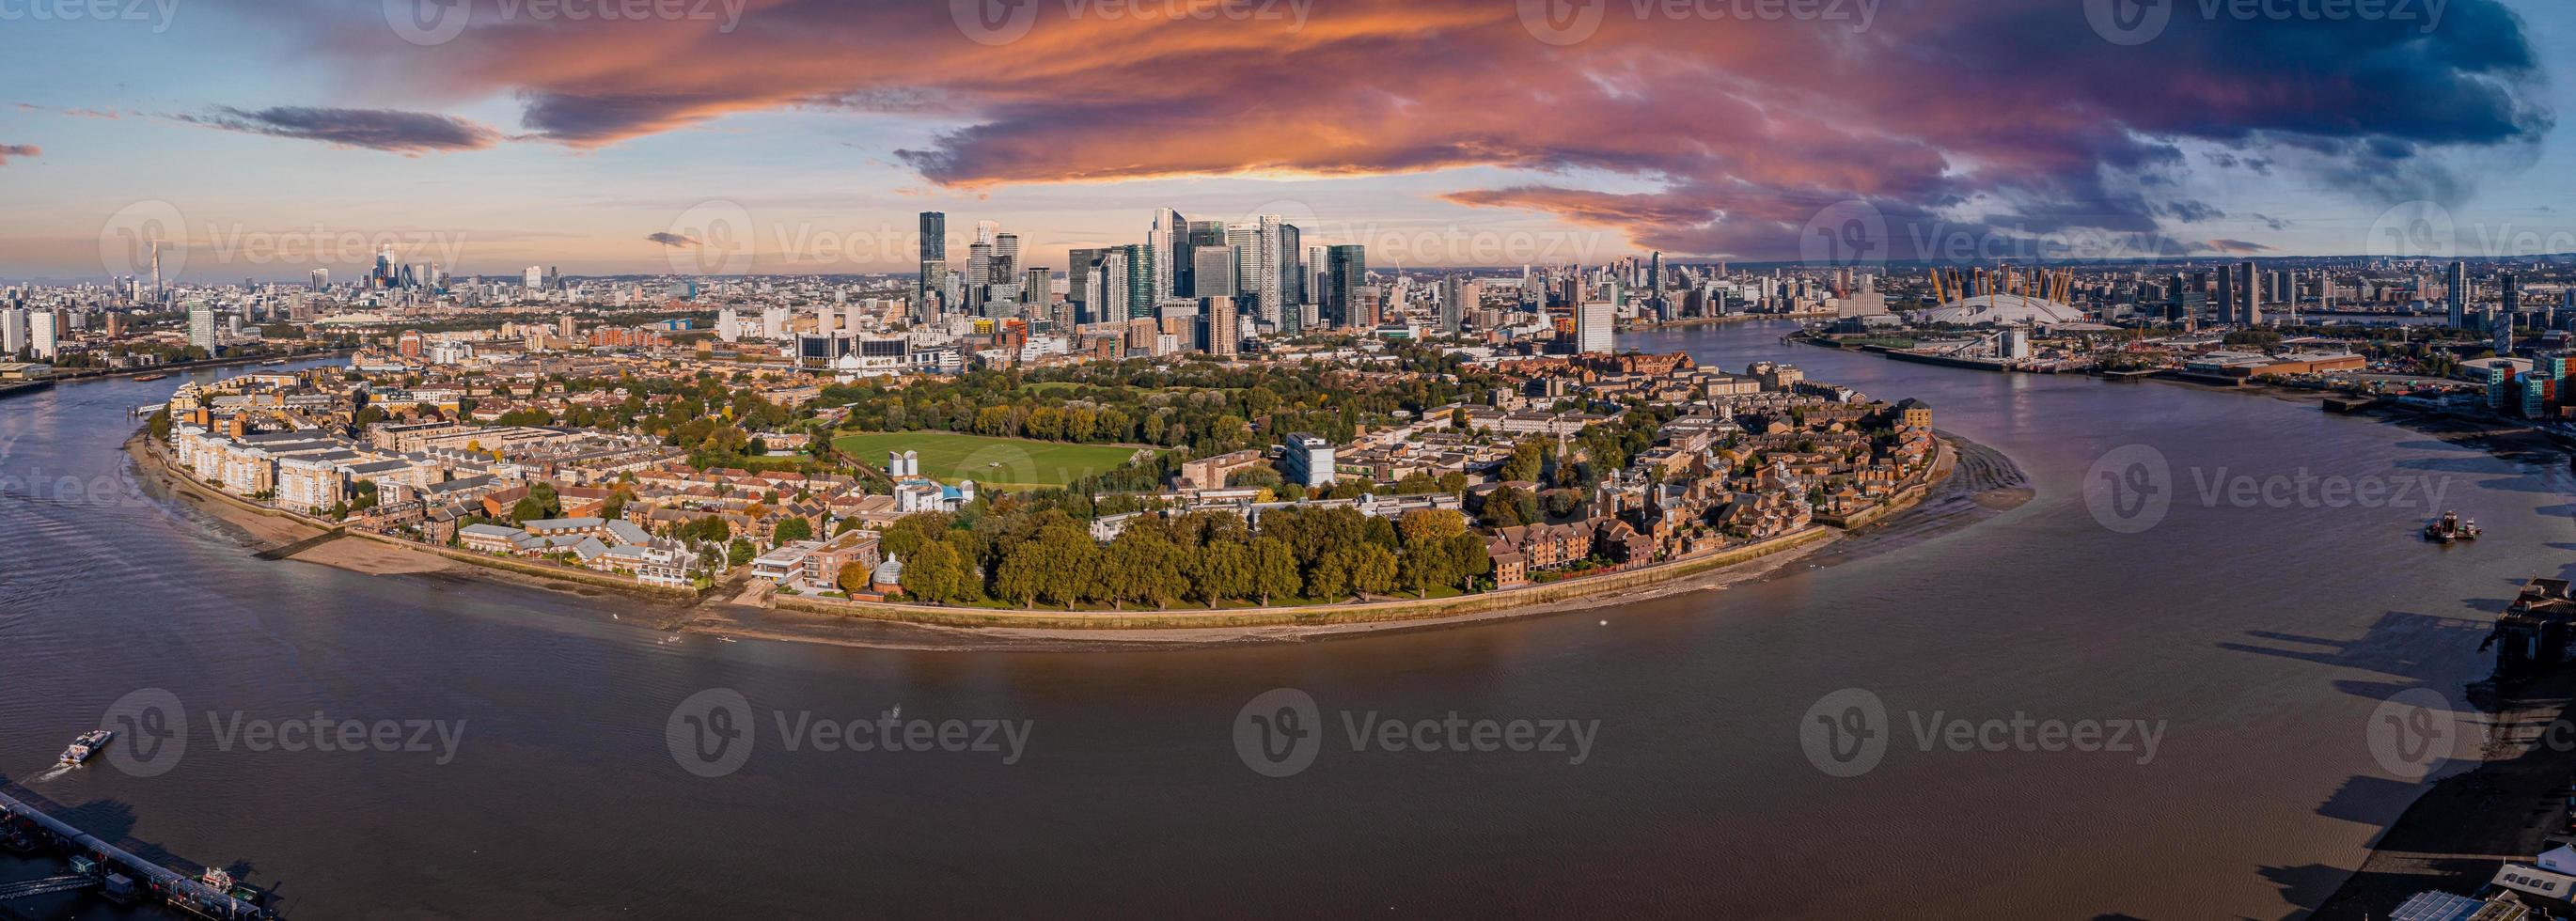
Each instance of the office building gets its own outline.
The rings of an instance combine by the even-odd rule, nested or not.
[[[2447,326],[2453,329],[2465,329],[2467,314],[2468,285],[2464,261],[2454,261],[2449,267],[2445,278],[2446,288]]]
[[[191,347],[202,349],[208,357],[213,357],[216,349],[216,323],[213,308],[201,302],[190,306],[188,313],[188,342]]]
[[[1611,354],[1614,350],[1614,305],[1607,301],[1590,301],[1579,304],[1576,311],[1576,351],[1585,354]]]
[[[916,316],[926,321],[936,321],[932,296],[946,273],[946,215],[942,212],[926,211],[919,213],[919,234],[918,249],[919,273],[916,283],[914,311]]]
[[[1361,298],[1367,270],[1364,247],[1359,245],[1336,245],[1325,248],[1323,259],[1325,267],[1322,295],[1318,302],[1318,315],[1323,326],[1333,328],[1350,328],[1366,323]]]
[[[1311,488],[1330,486],[1336,479],[1335,450],[1331,442],[1314,435],[1301,433],[1289,435],[1282,448],[1283,476],[1288,482]]]

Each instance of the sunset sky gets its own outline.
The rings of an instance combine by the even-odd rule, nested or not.
[[[705,214],[748,216],[750,272],[910,271],[916,211],[943,210],[960,237],[985,218],[1021,235],[1033,263],[1061,266],[1066,247],[1141,241],[1154,207],[1225,221],[1276,212],[1307,228],[1307,242],[1363,242],[1374,266],[1597,262],[1658,248],[1674,258],[1794,259],[1821,215],[1871,214],[1898,259],[1930,244],[2046,239],[2103,255],[2336,254],[2386,250],[2371,234],[2392,213],[2444,216],[2458,254],[2576,251],[2575,159],[2554,123],[2576,80],[2567,73],[2576,8],[2558,0],[2407,2],[2407,21],[2273,19],[2180,1],[2152,34],[2122,30],[2130,0],[1820,0],[1816,17],[1765,18],[1754,0],[1668,5],[1637,0],[1335,0],[1115,3],[1098,0],[827,2],[820,0],[113,0],[0,0],[0,279],[101,280],[124,268],[102,247],[140,214],[179,216],[187,280],[356,277],[378,239],[462,273],[513,274],[532,262],[582,274],[668,271],[705,236]],[[672,17],[603,21],[636,9]]]

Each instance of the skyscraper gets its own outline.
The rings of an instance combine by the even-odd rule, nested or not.
[[[1579,304],[1576,310],[1576,350],[1584,354],[1608,354],[1614,351],[1613,304],[1606,301],[1589,301]]]
[[[1149,246],[1129,244],[1119,248],[1124,256],[1126,319],[1153,318],[1158,301],[1153,298],[1156,254]]]
[[[26,311],[18,308],[0,308],[0,360],[13,360],[27,348],[27,324]]]
[[[992,284],[1008,284],[1017,279],[1020,273],[1020,237],[1011,233],[1001,233],[996,236],[993,248]]]
[[[1201,322],[1205,331],[1202,346],[1208,354],[1220,356],[1232,356],[1238,354],[1240,339],[1238,307],[1232,297],[1209,296],[1201,298]]]
[[[2468,291],[2465,261],[2454,261],[2448,269],[2445,281],[2446,289],[2447,325],[2453,329],[2465,329]]]
[[[919,239],[918,243],[919,273],[916,283],[914,311],[917,318],[929,321],[937,320],[931,296],[946,273],[946,217],[943,212],[925,211],[919,214]]]
[[[1235,251],[1221,243],[1213,246],[1194,246],[1192,250],[1191,284],[1193,295],[1202,298],[1222,298],[1231,300],[1239,291],[1236,275]]]
[[[1286,273],[1295,262],[1287,243],[1288,225],[1277,215],[1262,215],[1257,220],[1254,236],[1253,276],[1240,284],[1256,294],[1259,315],[1264,321],[1272,323],[1283,333],[1294,334],[1298,329],[1299,313],[1283,310],[1285,293],[1290,289]]]
[[[1452,272],[1444,276],[1439,294],[1438,325],[1441,333],[1454,335],[1462,331],[1466,304],[1465,284],[1460,273]]]
[[[1099,322],[1101,318],[1101,300],[1099,266],[1104,250],[1086,248],[1069,250],[1067,300],[1076,306],[1075,323],[1080,324]]]
[[[2515,325],[2518,320],[2520,299],[2517,274],[2511,271],[2499,274],[2500,304],[2496,321],[2502,325],[2509,328]],[[2503,350],[2499,349],[2499,354],[2503,354]]]
[[[55,311],[49,308],[35,310],[26,317],[29,327],[29,352],[38,361],[51,361],[57,358],[59,349],[59,332],[60,318]]]
[[[1224,221],[1186,221],[1186,229],[1180,249],[1182,258],[1176,265],[1176,284],[1182,285],[1191,295],[1201,297],[1214,296],[1220,292],[1200,291],[1196,277],[1202,253],[1209,251],[1224,252],[1228,246],[1228,227]],[[1236,278],[1229,270],[1226,274],[1227,279]],[[1229,296],[1235,292],[1227,291],[1222,293]]]
[[[202,302],[190,305],[188,313],[188,340],[190,346],[201,349],[210,357],[214,356],[216,345],[216,329],[213,307]]]
[[[1325,279],[1319,302],[1319,316],[1324,326],[1335,328],[1350,328],[1363,322],[1365,318],[1361,316],[1360,293],[1365,283],[1366,263],[1364,247],[1359,245],[1336,245],[1327,247],[1324,255]]]
[[[1148,232],[1147,247],[1154,257],[1154,273],[1152,277],[1153,302],[1158,304],[1178,291],[1176,278],[1189,264],[1186,222],[1176,210],[1169,208],[1158,208]]]
[[[1022,290],[1022,301],[1030,308],[1023,313],[1027,319],[1034,320],[1044,319],[1047,315],[1045,308],[1052,300],[1052,270],[1048,267],[1031,266],[1026,269]]]
[[[2255,263],[2251,261],[2243,261],[2238,266],[2237,292],[2240,302],[2237,311],[2237,322],[2249,327],[2261,324],[2260,304],[2262,300],[2261,289]]]

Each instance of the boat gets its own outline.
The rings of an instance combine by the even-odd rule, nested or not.
[[[154,373],[137,376],[131,379],[136,382],[150,382],[168,378],[171,375],[167,373]]]
[[[58,763],[65,766],[75,766],[84,763],[105,747],[115,734],[111,730],[97,729],[84,734],[77,738],[59,757]]]
[[[287,363],[287,359],[279,358],[277,359],[272,359],[260,362],[261,366],[279,366]]]
[[[2426,525],[2424,529],[2424,535],[2427,539],[2447,544],[2455,540],[2466,539],[2475,540],[2482,531],[2474,520],[2464,521],[2460,520],[2455,513],[2446,511],[2441,518]]]

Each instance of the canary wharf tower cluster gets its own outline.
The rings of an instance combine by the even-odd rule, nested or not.
[[[952,263],[946,213],[926,210],[919,215],[919,274],[912,300],[912,318],[929,324],[958,313],[979,318],[1049,320],[1059,328],[1125,320],[1166,318],[1175,311],[1196,312],[1209,340],[1230,340],[1242,331],[1291,336],[1310,330],[1369,328],[1381,321],[1364,295],[1368,270],[1364,245],[1305,245],[1299,228],[1276,215],[1259,215],[1237,222],[1188,219],[1175,209],[1158,209],[1143,242],[1068,250],[1063,298],[1054,298],[1055,267],[1025,264],[1020,238],[989,219],[977,222],[962,265]]]

